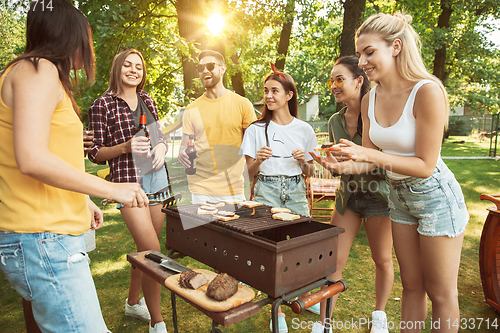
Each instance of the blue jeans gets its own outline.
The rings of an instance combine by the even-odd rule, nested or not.
[[[284,207],[290,209],[292,213],[309,217],[310,215],[306,192],[306,187],[302,175],[292,176],[271,176],[259,175],[254,188],[254,200],[256,201],[272,207]]]
[[[152,199],[152,196],[149,196],[149,194],[153,194],[165,188],[165,191],[168,184],[168,180],[166,171],[166,167],[164,164],[160,169],[153,172],[147,174],[142,177],[141,182],[141,186],[145,193],[147,194],[149,199]],[[118,203],[116,207],[117,209],[124,208],[123,204]],[[160,204],[158,203],[150,203],[151,206]]]
[[[387,179],[390,189],[389,202],[390,216],[392,221],[397,223],[411,225],[418,225],[417,229],[418,233],[424,236],[443,236],[454,237],[459,235],[464,231],[469,219],[469,215],[465,204],[464,197],[459,184],[452,173],[440,157],[432,175],[427,179],[412,177],[400,180]]]
[[[109,332],[102,316],[100,307],[87,259],[85,248],[84,235],[76,236],[55,234],[50,232],[38,233],[17,233],[0,231],[0,267],[11,285],[26,301],[31,301],[34,317],[42,332],[53,332],[98,333]]]

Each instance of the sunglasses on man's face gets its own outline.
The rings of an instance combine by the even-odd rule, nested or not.
[[[327,80],[327,85],[329,89],[332,89],[333,85],[338,86],[336,87],[342,88],[344,84],[344,81],[349,80],[356,78],[356,77],[349,78],[337,77],[333,80],[333,82],[331,78]]]
[[[209,71],[213,71],[215,67],[215,65],[217,65],[221,66],[217,63],[213,62],[209,62],[205,64],[201,64],[201,63],[196,65],[196,69],[197,69],[199,73],[201,73],[203,72],[205,68]]]

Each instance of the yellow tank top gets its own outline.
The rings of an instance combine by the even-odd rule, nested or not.
[[[60,189],[45,184],[20,172],[15,159],[13,141],[13,110],[5,105],[1,96],[2,87],[5,79],[13,65],[0,78],[0,201],[0,230],[23,233],[38,233],[47,231],[60,234],[80,235],[89,229],[91,216],[87,204],[85,195]],[[56,107],[51,122],[49,150],[68,163],[81,171],[85,171],[82,137],[82,125],[72,106],[70,97],[65,93],[62,102]]]

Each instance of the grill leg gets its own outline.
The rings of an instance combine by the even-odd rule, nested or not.
[[[326,300],[326,318],[330,318],[330,324],[328,325],[331,325],[331,314],[330,314],[332,310],[332,297],[331,297]],[[324,333],[327,333],[327,325],[325,322]],[[329,331],[333,331],[333,327],[332,329]]]
[[[211,333],[222,333],[222,331],[216,327],[219,325],[214,321],[212,319],[212,326]]]
[[[174,329],[174,333],[178,333],[177,322],[176,302],[175,292],[171,292],[171,297],[172,315],[173,325]]]
[[[272,305],[272,331],[273,333],[277,333],[279,332],[278,317],[278,310],[279,306],[283,303],[283,299],[281,298],[279,298],[275,300]]]

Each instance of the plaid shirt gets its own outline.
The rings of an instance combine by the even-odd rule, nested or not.
[[[136,132],[133,114],[128,105],[122,98],[118,97],[114,91],[107,91],[104,95],[94,101],[89,110],[89,130],[94,131],[94,138],[92,148],[88,155],[89,160],[97,164],[106,164],[106,161],[97,161],[96,157],[101,147],[111,147],[126,142],[132,138]],[[110,180],[117,183],[128,182],[137,182],[136,171],[134,167],[133,157],[131,153],[127,153],[119,156],[108,161],[110,168]],[[148,108],[152,113],[156,121],[159,119],[156,105],[153,99],[144,91],[140,90],[138,93],[139,97],[145,102]],[[159,136],[158,141],[168,146],[158,123]]]

